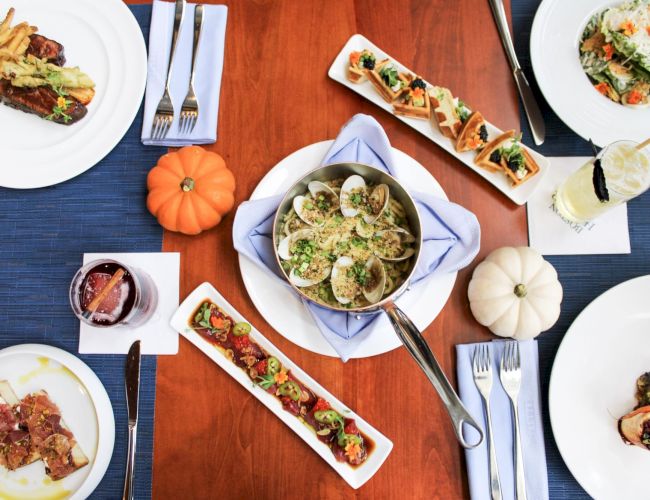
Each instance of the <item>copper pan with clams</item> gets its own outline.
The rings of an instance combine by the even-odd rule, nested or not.
[[[338,163],[322,166],[312,171],[300,179],[287,191],[276,212],[273,227],[275,257],[284,277],[298,295],[324,308],[345,313],[359,313],[383,310],[387,315],[398,337],[423,371],[440,396],[451,419],[458,440],[464,448],[474,448],[483,441],[483,431],[462,404],[421,333],[404,312],[395,304],[395,300],[407,290],[419,260],[422,243],[422,234],[421,221],[415,203],[404,187],[393,177],[374,167],[359,163]],[[292,282],[287,271],[283,267],[278,247],[286,235],[282,232],[284,217],[292,209],[295,197],[307,193],[309,183],[313,181],[325,182],[337,179],[345,179],[354,175],[361,176],[366,182],[375,186],[382,184],[388,186],[390,196],[403,206],[413,238],[412,244],[414,252],[410,260],[404,281],[377,302],[357,307],[349,307],[342,304],[335,306],[313,299]],[[468,444],[463,432],[464,423],[473,428],[479,433],[478,442]]]

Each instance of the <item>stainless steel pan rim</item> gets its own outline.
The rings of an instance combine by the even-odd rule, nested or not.
[[[372,166],[360,163],[347,162],[326,165],[316,168],[302,177],[289,188],[278,207],[273,221],[273,244],[276,261],[285,279],[298,295],[323,308],[338,312],[355,313],[366,313],[382,310],[386,313],[397,335],[425,374],[440,396],[452,421],[457,439],[464,448],[474,448],[483,441],[483,430],[465,408],[452,387],[428,345],[415,325],[396,305],[394,301],[407,290],[411,279],[419,261],[422,244],[422,232],[421,221],[414,200],[398,180],[386,173]],[[399,287],[378,303],[358,308],[348,308],[330,306],[313,300],[292,283],[283,268],[278,251],[278,246],[280,239],[280,219],[289,211],[294,197],[307,191],[307,184],[314,180],[325,181],[347,176],[357,174],[374,183],[384,183],[388,185],[392,196],[399,200],[405,208],[410,227],[416,239],[415,257],[405,280]],[[476,443],[467,443],[463,430],[464,424],[472,427],[480,434]]]

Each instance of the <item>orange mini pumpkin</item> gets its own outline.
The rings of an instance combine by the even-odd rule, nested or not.
[[[158,161],[157,165],[149,172],[147,179],[148,194],[147,207],[165,229],[190,235],[194,235],[218,225],[224,215],[232,209],[234,202],[235,178],[220,155],[206,150],[198,146],[186,146],[177,151],[163,155]]]

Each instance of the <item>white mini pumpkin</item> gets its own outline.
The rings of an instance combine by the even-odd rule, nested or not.
[[[497,335],[522,340],[531,339],[553,326],[559,317],[563,291],[554,267],[536,251],[529,247],[503,247],[492,252],[475,269],[468,288],[468,294],[471,310],[476,320]]]

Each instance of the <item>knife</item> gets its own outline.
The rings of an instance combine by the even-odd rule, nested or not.
[[[531,130],[536,145],[542,145],[545,139],[545,124],[539,107],[523,71],[518,61],[508,26],[503,0],[488,0],[496,23],[503,46],[513,72],[513,76],[518,89]]]
[[[132,500],[134,497],[133,486],[137,429],[138,411],[140,376],[140,341],[136,340],[129,349],[126,362],[125,383],[128,417],[128,428],[129,432],[128,451],[125,479],[123,494],[123,500]]]

